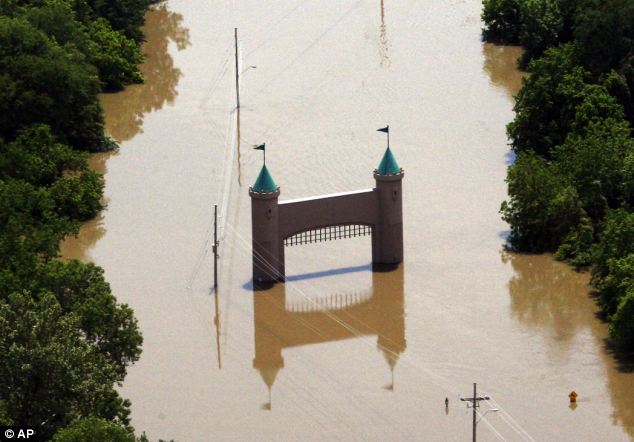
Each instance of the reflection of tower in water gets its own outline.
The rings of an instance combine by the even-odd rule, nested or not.
[[[390,63],[388,52],[388,42],[386,30],[385,19],[385,15],[384,0],[381,0],[380,7],[381,24],[379,30],[379,45],[380,63],[381,67],[389,67]]]
[[[286,301],[285,284],[276,284],[267,291],[253,291],[255,356],[252,366],[258,370],[269,390],[269,402],[264,408],[271,409],[270,391],[280,371],[284,366],[282,349],[373,335],[377,335],[377,346],[383,354],[392,374],[392,383],[387,389],[393,389],[393,373],[400,355],[406,349],[404,315],[403,264],[390,272],[373,272],[372,277],[372,288],[365,293],[349,294],[333,294],[314,302],[306,300],[299,304],[288,305]]]

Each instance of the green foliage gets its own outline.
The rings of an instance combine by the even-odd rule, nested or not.
[[[629,125],[623,120],[608,118],[595,121],[592,117],[582,134],[571,132],[566,139],[565,143],[554,150],[555,167],[558,175],[562,176],[576,188],[586,211],[595,222],[600,221],[608,208],[617,208],[627,202],[627,189],[631,184],[632,177],[631,172],[627,170],[623,158],[634,155],[634,139],[631,138]],[[598,106],[592,109],[597,111]]]
[[[611,69],[618,69],[625,58],[634,54],[634,3],[630,0],[580,0],[575,19],[574,37],[579,44],[581,58],[584,65],[595,73],[605,72]]]
[[[624,348],[634,348],[634,261],[634,142],[631,125],[634,121],[634,3],[630,0],[484,0],[482,17],[485,23],[483,34],[486,39],[520,43],[526,50],[521,62],[530,72],[516,98],[514,121],[506,128],[518,161],[508,169],[509,200],[502,203],[501,214],[511,227],[510,244],[519,251],[555,251],[556,258],[567,260],[577,268],[593,265],[593,281],[600,292],[598,301],[606,317],[611,321],[610,332],[614,342]]]
[[[113,384],[117,379],[116,371],[96,348],[86,342],[78,326],[78,317],[74,314],[66,314],[52,294],[43,292],[36,299],[27,293],[9,295],[7,300],[0,300],[0,352],[3,356],[0,360],[0,398],[6,402],[10,420],[26,425],[43,426],[44,437],[50,437],[57,429],[73,419],[84,415],[95,414],[110,419],[126,419],[125,410],[112,410],[103,405],[111,403],[116,393],[113,389]]]
[[[611,260],[623,258],[634,252],[634,213],[628,211],[623,209],[613,210],[607,213],[604,223],[604,227],[597,250],[593,272],[593,277],[600,279],[607,277],[610,272],[609,264]]]
[[[22,15],[32,24],[50,38],[61,45],[76,48],[86,56],[87,61],[97,69],[103,90],[120,90],[125,84],[142,82],[143,79],[136,66],[143,61],[138,42],[128,37],[121,31],[114,30],[109,21],[102,17],[87,19],[83,22],[79,21],[75,12],[70,2],[63,0],[49,0],[39,7],[26,9]]]
[[[12,421],[9,419],[7,410],[6,405],[4,401],[0,400],[0,425],[4,426],[8,426],[12,425]]]
[[[605,219],[605,227],[599,243],[596,248],[593,272],[593,281],[599,290],[600,294],[598,301],[603,311],[612,321],[610,332],[616,343],[623,347],[633,348],[634,336],[632,325],[634,282],[634,213],[621,209],[608,212]]]
[[[37,277],[32,290],[45,290],[54,294],[64,311],[78,314],[78,325],[84,333],[85,339],[96,347],[108,360],[116,370],[119,380],[123,380],[127,366],[136,361],[141,353],[142,338],[132,311],[127,305],[118,304],[103,276],[103,270],[93,264],[73,260],[67,262],[49,261],[37,267]]]
[[[586,216],[582,216],[578,224],[571,229],[557,249],[555,256],[556,259],[569,261],[571,265],[578,269],[589,266],[592,262],[592,255],[594,239],[594,227],[590,219]]]
[[[535,60],[529,65],[531,75],[523,81],[523,86],[516,98],[515,110],[516,119],[508,125],[508,133],[515,151],[532,150],[549,159],[554,148],[564,142],[569,133],[584,134],[589,125],[611,118],[614,125],[620,125],[624,117],[623,107],[614,96],[609,93],[605,85],[591,83],[590,73],[575,64],[575,46],[568,44],[547,50],[543,57]]]
[[[518,43],[521,23],[520,9],[521,5],[521,0],[483,0],[483,9],[481,17],[485,25],[483,29],[483,34],[484,38],[490,41],[494,41],[506,43]]]
[[[515,109],[516,119],[508,125],[507,129],[513,149],[518,152],[523,151],[534,151],[544,156],[548,155],[551,148],[563,142],[565,138],[565,130],[570,124],[570,118],[561,118],[565,108],[570,109],[570,105],[565,106],[565,98],[559,88],[565,77],[575,69],[576,64],[574,56],[575,52],[574,46],[570,44],[547,50],[542,58],[533,61],[529,66],[531,75],[524,79],[522,88],[516,97]]]
[[[87,63],[84,56],[76,50],[67,46],[62,47],[50,41],[38,30],[25,20],[0,17],[0,135],[6,139],[14,138],[20,128],[37,123],[44,123],[50,125],[54,134],[63,142],[81,150],[99,150],[104,143],[103,130],[103,118],[97,95],[100,90],[99,82],[94,67]]]
[[[16,140],[6,144],[0,141],[0,179],[5,180],[12,178],[22,180],[38,186],[48,186],[60,179],[64,171],[81,171],[86,170],[86,156],[73,150],[69,147],[56,141],[48,126],[38,125],[29,127],[20,131]]]
[[[33,271],[29,267],[31,262],[28,258],[33,255],[52,257],[57,255],[59,241],[68,234],[76,232],[79,224],[56,211],[55,204],[48,191],[44,188],[39,188],[20,180],[0,181],[0,269],[8,269],[17,275],[28,274]],[[0,282],[0,289],[3,285],[4,277]]]
[[[90,171],[86,171],[80,175],[58,180],[50,188],[50,194],[55,203],[58,210],[73,219],[85,221],[95,216],[103,207],[100,201],[104,185],[102,176],[96,172]]]
[[[135,437],[125,428],[110,421],[91,416],[74,420],[71,424],[57,432],[51,441],[56,442],[84,442],[88,441],[95,442],[136,442]]]
[[[632,284],[620,302],[611,322],[609,329],[610,335],[619,348],[628,349],[634,348],[634,284]],[[634,268],[629,268],[629,276],[634,272]]]
[[[520,4],[522,21],[519,39],[520,44],[525,47],[526,51],[522,58],[521,64],[526,66],[531,59],[540,55],[548,48],[556,45],[560,40],[560,36],[564,30],[564,19],[559,8],[559,2],[556,0],[522,0]]]
[[[103,136],[103,117],[97,94],[104,88],[114,89],[142,80],[136,66],[141,60],[138,43],[142,35],[139,28],[148,2],[144,0],[0,0],[0,355],[0,424],[42,425],[46,440],[72,421],[68,428],[59,432],[61,440],[115,440],[124,434],[123,440],[136,440],[129,424],[129,401],[122,399],[113,387],[123,380],[128,366],[139,358],[142,339],[132,309],[116,302],[100,268],[75,261],[57,261],[60,239],[78,232],[79,222],[92,218],[102,207],[103,177],[87,168],[86,154],[81,152],[113,148],[113,141]]]
[[[93,216],[103,207],[100,202],[103,184],[102,177],[87,169],[85,155],[57,142],[47,126],[33,126],[22,131],[13,143],[0,143],[0,268],[11,269],[12,273],[31,272],[29,257],[35,255],[50,258],[57,256],[58,243],[65,236],[78,230],[78,222]],[[5,280],[0,277],[0,289]]]
[[[83,2],[90,7],[94,16],[105,18],[111,25],[113,29],[122,31],[127,37],[139,42],[143,39],[141,28],[144,22],[144,15],[151,2],[148,0],[78,0]]]
[[[553,249],[559,245],[568,234],[571,228],[576,225],[584,214],[576,190],[565,182],[557,175],[553,173],[552,167],[543,159],[531,153],[520,153],[515,163],[509,169],[507,180],[510,199],[502,203],[501,210],[503,219],[511,225],[511,234],[509,240],[512,246],[518,249],[534,252],[540,252]]]
[[[105,89],[110,90],[119,90],[126,84],[143,82],[143,78],[136,66],[142,62],[142,55],[136,42],[128,38],[120,32],[113,30],[105,19],[101,18],[91,22],[89,30],[90,35],[89,52],[89,61],[98,68],[100,78]]]

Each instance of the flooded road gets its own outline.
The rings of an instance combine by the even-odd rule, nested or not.
[[[117,298],[133,307],[144,336],[143,355],[130,370],[121,392],[132,401],[132,424],[150,437],[183,441],[327,439],[465,441],[471,437],[471,415],[459,397],[472,395],[472,382],[493,401],[481,404],[480,413],[494,407],[478,425],[478,440],[627,440],[634,436],[634,374],[621,370],[603,346],[608,328],[594,317],[597,310],[588,295],[588,274],[577,274],[548,256],[511,255],[502,249],[508,228],[497,213],[506,194],[505,173],[510,160],[504,125],[512,119],[512,97],[522,82],[514,66],[520,49],[483,44],[480,39],[480,1],[390,2],[226,1],[171,0],[147,15],[146,83],[103,98],[108,131],[123,146],[118,153],[94,155],[91,166],[105,173],[107,210],[63,245],[63,256],[90,260],[102,266]],[[261,154],[250,146],[267,142],[267,164],[285,199],[373,187],[372,173],[385,150],[385,138],[374,130],[390,123],[392,150],[406,174],[403,182],[405,262],[394,272],[372,273],[369,236],[286,249],[287,283],[264,292],[253,292],[251,283],[250,206],[248,191],[261,166]],[[220,289],[214,296],[210,237],[215,203],[221,212]],[[239,27],[241,84],[240,139],[236,138],[233,27]],[[567,394],[574,389],[579,395],[578,407],[570,409]]]

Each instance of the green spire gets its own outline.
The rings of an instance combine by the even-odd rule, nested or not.
[[[260,193],[266,193],[275,192],[278,188],[273,179],[266,166],[267,165],[263,165],[261,170],[255,182],[252,187],[252,191]]]
[[[389,147],[386,150],[384,155],[377,169],[377,173],[382,175],[386,175],[397,174],[401,172],[401,169],[398,164],[396,160]]]

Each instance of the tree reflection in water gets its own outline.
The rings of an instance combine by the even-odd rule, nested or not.
[[[181,70],[174,66],[174,62],[168,50],[170,41],[174,42],[179,51],[187,48],[190,44],[189,30],[181,26],[183,19],[182,15],[169,11],[165,3],[155,7],[147,13],[144,28],[146,39],[142,49],[145,57],[145,61],[140,68],[145,80],[143,84],[129,86],[122,92],[111,94],[103,94],[101,100],[105,113],[107,133],[118,142],[128,141],[142,131],[144,114],[161,109],[165,103],[173,103],[178,94],[177,87],[181,74]]]
[[[503,87],[510,96],[514,96],[519,90],[521,86],[521,81],[525,74],[517,69],[517,61],[523,52],[522,48],[518,46],[497,45],[490,43],[483,43],[482,49],[484,56],[484,64],[483,69],[489,76],[491,81],[494,85]]]
[[[144,29],[146,40],[143,46],[145,61],[140,68],[146,80],[143,84],[129,86],[121,92],[101,95],[101,102],[105,112],[106,130],[117,142],[127,141],[142,131],[144,114],[161,109],[165,103],[172,103],[177,95],[177,86],[182,72],[174,66],[174,62],[168,51],[169,42],[173,41],[180,51],[190,45],[189,30],[180,26],[183,18],[180,14],[170,12],[164,3],[155,7],[147,13]],[[83,225],[77,236],[69,236],[60,244],[61,256],[67,259],[88,260],[87,252],[105,233],[102,214]],[[111,156],[119,154],[115,151],[92,154],[89,160],[90,167],[97,172],[106,173],[106,163]]]
[[[508,284],[511,300],[511,307],[514,317],[527,326],[541,329],[553,333],[558,344],[564,348],[572,342],[574,337],[584,331],[589,331],[601,348],[599,356],[606,368],[607,384],[613,407],[612,419],[615,425],[621,425],[628,433],[630,437],[634,437],[634,368],[623,355],[614,355],[606,344],[607,326],[597,318],[598,309],[590,295],[589,277],[588,273],[576,273],[566,264],[556,261],[550,255],[523,255],[503,252],[502,257],[504,263],[510,262],[515,273]]]

